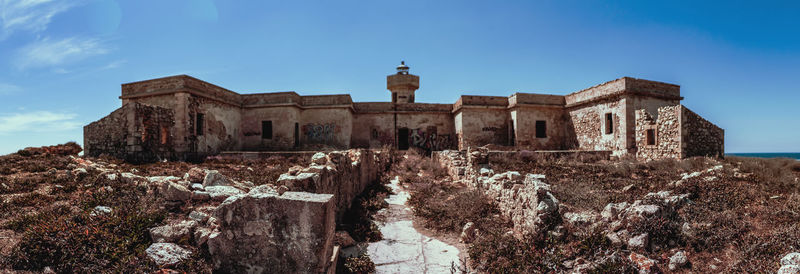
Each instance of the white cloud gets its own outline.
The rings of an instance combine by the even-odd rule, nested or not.
[[[92,38],[85,38],[72,37],[54,41],[47,38],[34,42],[20,49],[16,57],[16,64],[19,69],[37,68],[55,66],[61,65],[81,60],[92,56],[105,54],[109,52],[105,45],[98,39]]]
[[[21,92],[22,88],[18,86],[12,84],[4,83],[0,83],[0,95],[6,95]]]
[[[81,4],[82,1],[44,0],[0,0],[0,21],[2,28],[0,31],[0,41],[13,33],[20,30],[28,31],[34,33],[44,31],[51,22],[53,17],[76,6]]]
[[[50,132],[70,130],[80,127],[81,123],[74,120],[77,115],[73,113],[56,113],[48,111],[35,111],[35,112],[0,114],[0,135],[6,135],[11,133],[24,132]]]

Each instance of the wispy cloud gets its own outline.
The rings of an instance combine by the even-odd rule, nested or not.
[[[22,88],[18,86],[12,84],[4,83],[0,83],[0,95],[7,95],[20,92],[22,91]]]
[[[35,111],[33,112],[0,114],[0,135],[5,135],[20,132],[50,132],[70,130],[80,127],[81,123],[75,120],[77,115],[73,113],[58,113],[47,111]]]
[[[99,39],[91,38],[85,38],[71,37],[59,40],[51,40],[47,38],[34,42],[20,49],[16,58],[16,66],[22,70],[32,68],[37,68],[63,65],[72,62],[78,61],[92,56],[106,54],[109,50]]]
[[[13,33],[20,30],[32,32],[34,33],[44,31],[52,20],[52,18],[58,14],[68,10],[73,7],[80,5],[83,1],[44,0],[43,0],[0,0],[0,21],[2,28],[0,31],[0,40],[4,39]]]

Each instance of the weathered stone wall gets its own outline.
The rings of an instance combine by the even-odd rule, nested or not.
[[[128,103],[102,119],[84,127],[84,144],[86,148],[85,155],[97,157],[104,154],[134,162],[152,161],[162,159],[175,159],[175,155],[171,130],[174,125],[173,110],[164,108],[135,103]]]
[[[234,150],[241,149],[240,140],[241,110],[238,106],[199,96],[190,96],[188,102],[188,112],[189,151],[201,157],[217,154],[221,151]],[[203,134],[198,136],[195,133],[196,114],[200,113],[204,115],[204,123]]]
[[[566,147],[584,150],[607,150],[612,151],[615,156],[624,154],[628,152],[627,135],[627,127],[626,98],[617,100],[596,102],[576,108],[568,110],[567,132],[573,134],[566,142]],[[613,131],[610,135],[606,133],[606,114],[611,112],[612,118],[612,127]]]
[[[462,150],[468,147],[476,147],[488,144],[501,145],[509,145],[509,129],[510,115],[505,107],[499,108],[480,108],[462,107],[458,113],[460,116],[458,120],[460,129],[458,146]]]
[[[636,136],[637,158],[644,159],[675,158],[682,158],[681,141],[681,137],[680,104],[673,106],[666,106],[658,108],[657,117],[653,117],[647,110],[641,109],[636,111],[636,128],[635,132]],[[655,133],[655,145],[647,145],[646,140],[646,134],[648,129],[653,129]]]
[[[289,150],[298,149],[295,145],[295,138],[299,139],[302,134],[300,126],[300,114],[302,111],[299,107],[288,105],[286,106],[278,106],[266,108],[246,108],[242,110],[241,135],[242,149],[250,151],[283,150]],[[272,138],[266,139],[262,137],[262,121],[272,121]],[[297,126],[297,132],[295,132],[295,126]]]
[[[227,273],[324,273],[330,266],[329,262],[333,252],[332,243],[335,228],[333,195],[301,192],[286,192],[281,195],[270,191],[261,191],[257,188],[246,195],[233,196],[224,201],[215,211],[215,216],[219,221],[219,231],[212,233],[208,240],[208,248],[216,271]]]
[[[102,154],[106,154],[113,157],[124,159],[126,153],[128,129],[127,122],[127,115],[130,111],[126,105],[117,109],[105,117],[97,121],[91,123],[83,127],[84,135],[84,155],[92,157],[97,157]]]
[[[309,167],[294,167],[277,179],[276,186],[266,185],[253,188],[248,193],[228,197],[212,214],[220,222],[208,239],[209,252],[217,271],[233,273],[245,272],[252,273],[318,273],[335,271],[335,250],[333,241],[336,220],[349,208],[354,198],[366,189],[368,185],[377,182],[392,161],[390,153],[370,150],[349,150],[315,154]]]
[[[703,156],[720,157],[724,157],[724,130],[701,117],[684,106],[680,105],[681,116],[682,144],[683,157]]]
[[[304,109],[300,114],[300,121],[299,129],[301,136],[301,146],[305,146],[314,144],[343,149],[349,148],[353,124],[353,114],[351,109],[346,107],[338,108],[316,108]]]
[[[339,215],[349,208],[353,199],[369,185],[379,180],[383,172],[387,170],[391,162],[391,156],[389,152],[361,149],[353,149],[345,151],[334,151],[326,154],[321,152],[314,155],[310,166],[303,168],[294,168],[289,172],[281,175],[275,184],[285,186],[292,191],[302,191],[325,194],[334,194],[334,204]]]
[[[495,200],[502,215],[511,220],[517,235],[530,235],[536,237],[541,236],[543,232],[553,229],[553,227],[561,222],[559,213],[559,201],[551,194],[549,185],[545,184],[543,175],[528,174],[523,177],[520,173],[512,171],[496,175],[486,164],[490,157],[487,150],[476,150],[465,153],[445,151],[434,154],[436,161],[446,168],[454,180],[459,180],[470,187],[484,191],[487,195]]]
[[[565,126],[565,113],[563,108],[542,106],[531,106],[527,107],[519,107],[512,109],[510,114],[513,125],[514,142],[510,144],[515,146],[520,149],[541,150],[550,150],[567,149],[567,130]],[[546,134],[546,138],[537,138],[536,133],[536,121],[545,121]]]

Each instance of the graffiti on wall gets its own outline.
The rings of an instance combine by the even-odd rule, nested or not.
[[[330,123],[324,123],[318,124],[310,123],[302,126],[302,130],[308,142],[319,143],[332,143],[335,139],[335,135],[337,128],[336,124]]]
[[[421,129],[411,129],[409,132],[409,141],[410,145],[430,151],[438,150],[442,150],[451,148],[452,142],[450,134],[444,134],[440,135],[434,132],[428,133]]]

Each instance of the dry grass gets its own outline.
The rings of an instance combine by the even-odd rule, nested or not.
[[[599,213],[606,204],[641,199],[646,193],[669,190],[675,193],[689,193],[693,203],[663,218],[648,220],[635,228],[636,232],[647,232],[654,236],[653,240],[662,245],[690,251],[690,261],[715,263],[694,263],[691,271],[698,272],[756,272],[777,270],[776,263],[786,253],[800,251],[800,228],[795,224],[800,223],[800,183],[797,178],[800,174],[800,162],[793,159],[767,159],[732,157],[720,160],[699,157],[682,160],[663,160],[647,162],[624,160],[614,162],[588,163],[549,160],[523,161],[516,159],[489,163],[496,172],[511,170],[546,175],[556,197],[563,203],[576,210],[593,210]],[[682,178],[683,174],[706,170],[717,165],[723,165],[723,170],[685,180],[679,187],[671,184]],[[685,222],[691,227],[692,232],[688,237],[680,234],[680,226]],[[648,256],[658,258],[664,251],[653,250]],[[710,268],[711,264],[718,266],[716,270]],[[661,264],[661,270],[666,269],[666,264]],[[669,246],[670,241],[676,245]]]

